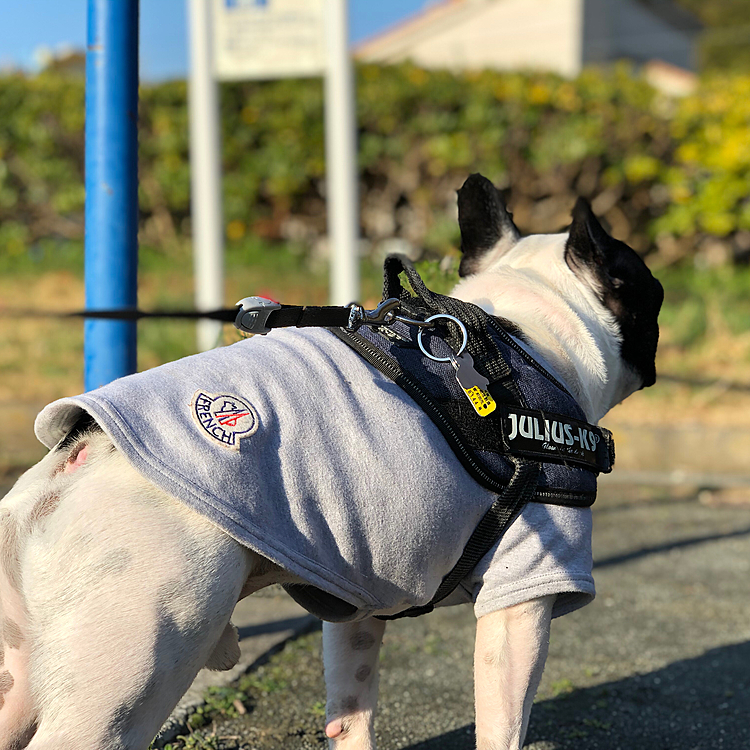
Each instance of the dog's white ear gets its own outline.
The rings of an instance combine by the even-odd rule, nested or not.
[[[520,234],[504,204],[500,193],[490,181],[477,172],[469,176],[458,192],[458,210],[462,258],[459,268],[459,275],[463,277],[475,273],[480,269],[481,263],[489,254],[500,255],[506,252],[518,242]]]
[[[573,218],[565,248],[565,260],[573,272],[580,276],[587,273],[595,280],[601,301],[617,319],[622,334],[621,351],[624,360],[641,375],[643,386],[651,386],[655,380],[655,357],[658,339],[657,317],[664,297],[662,286],[636,252],[626,244],[609,236],[597,219],[588,203],[579,197],[573,210]]]

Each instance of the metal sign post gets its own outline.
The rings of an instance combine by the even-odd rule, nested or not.
[[[213,71],[212,34],[212,16],[210,4],[207,0],[190,0],[189,9],[190,44],[191,56],[189,86],[189,98],[192,227],[194,254],[196,308],[202,311],[221,308],[224,303],[224,260],[221,185],[221,159],[218,87]],[[218,321],[202,320],[197,323],[197,344],[199,349],[205,351],[218,345],[223,325]]]
[[[85,211],[85,271],[86,305],[88,309],[124,309],[137,307],[137,240],[138,218],[137,173],[138,67],[138,0],[88,0],[88,18],[86,76],[85,175],[86,200]],[[86,320],[84,329],[85,390],[92,390],[117,378],[136,371],[136,322],[101,320]]]
[[[220,80],[270,79],[286,77],[325,76],[325,108],[329,253],[331,269],[330,294],[332,304],[347,304],[359,298],[358,215],[358,195],[354,80],[352,60],[348,48],[347,0],[211,0],[213,7],[214,54],[216,75]],[[194,180],[205,186],[211,178],[207,171],[194,175]],[[200,138],[207,148],[218,141],[219,136]],[[194,216],[201,211],[211,212],[207,206],[195,204]],[[203,106],[203,115],[217,110],[207,104]],[[201,5],[201,0],[191,0],[193,6]]]
[[[328,225],[330,269],[330,297],[332,305],[346,305],[359,299],[359,255],[358,196],[355,97],[353,66],[348,47],[348,27],[347,0],[326,0],[326,38],[328,54],[325,82],[325,121]]]

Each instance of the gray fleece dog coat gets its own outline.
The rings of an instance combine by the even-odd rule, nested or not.
[[[234,539],[300,577],[304,582],[357,608],[348,620],[393,613],[428,603],[445,575],[459,559],[471,533],[497,496],[470,477],[431,420],[402,390],[331,333],[323,329],[286,329],[197,355],[118,380],[95,391],[51,403],[37,416],[36,436],[50,449],[64,437],[84,410],[90,414],[139,473],[225,531]],[[593,599],[590,509],[539,504],[528,503],[500,540],[442,605],[473,601],[478,616],[544,595],[557,594],[553,617],[577,609]]]

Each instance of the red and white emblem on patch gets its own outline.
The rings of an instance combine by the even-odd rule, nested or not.
[[[242,439],[255,433],[259,425],[259,419],[257,413],[253,407],[241,398],[231,395],[214,395],[199,391],[194,394],[191,405],[193,415],[200,427],[212,438],[225,447],[237,450]]]

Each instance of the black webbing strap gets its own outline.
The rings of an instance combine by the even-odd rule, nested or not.
[[[511,369],[488,330],[488,314],[476,305],[434,293],[428,289],[410,261],[402,256],[390,256],[385,260],[383,299],[400,298],[404,309],[421,310],[433,315],[437,312],[454,316],[463,322],[468,332],[467,350],[471,356],[476,369],[494,384],[493,396],[502,386],[508,400],[517,404],[525,403],[513,378]],[[411,608],[395,615],[378,616],[384,620],[418,616],[432,611],[437,604],[451,594],[460,583],[500,539],[521,508],[534,497],[541,467],[539,463],[522,458],[507,457],[516,466],[513,477],[474,530],[461,556],[453,568],[444,578],[429,604]],[[456,325],[446,321],[445,326],[448,330],[447,341],[456,351],[463,337]],[[402,286],[399,276],[403,271],[414,295]]]
[[[523,506],[533,498],[540,470],[540,464],[525,459],[509,458],[515,465],[515,472],[510,482],[481,520],[473,532],[459,560],[443,579],[434,596],[428,604],[414,607],[393,615],[377,615],[376,619],[389,620],[418,616],[431,612],[437,604],[448,596],[494,546],[502,536]]]
[[[273,310],[269,315],[266,324],[267,328],[290,327],[329,327],[338,328],[347,326],[351,312],[350,307],[322,306],[304,306],[282,305],[280,309]]]
[[[189,320],[198,319],[209,319],[224,322],[235,322],[238,314],[238,307],[201,311],[145,311],[133,308],[98,310],[84,310],[61,313],[36,310],[28,310],[0,311],[3,317],[60,318],[86,318],[104,320],[113,320],[136,321],[144,319],[160,318]],[[305,306],[283,305],[269,314],[267,328],[290,327],[347,327],[351,311],[349,307],[331,306]]]

